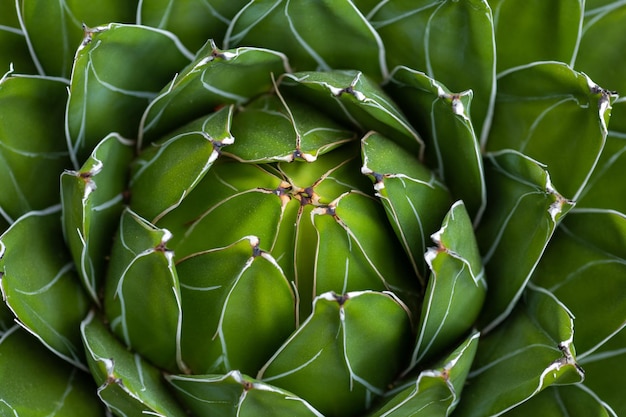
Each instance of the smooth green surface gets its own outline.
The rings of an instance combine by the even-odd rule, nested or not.
[[[65,362],[61,361],[35,338],[19,326],[15,325],[5,332],[0,330],[0,416],[27,416],[78,415],[88,417],[105,417],[105,409],[96,397],[96,388],[91,375]]]
[[[40,339],[43,344],[60,357],[78,367],[85,369],[84,358],[77,326],[89,310],[89,299],[79,282],[74,269],[72,259],[64,244],[60,221],[60,209],[56,208],[45,212],[30,212],[19,219],[0,237],[0,282],[3,299],[22,324]]]
[[[262,380],[293,392],[309,402],[323,413],[330,415],[357,415],[371,405],[373,396],[381,395],[385,386],[392,381],[407,353],[405,348],[410,332],[409,318],[404,306],[388,293],[365,291],[342,294],[324,293],[315,299],[313,313],[271,358],[257,377]],[[375,360],[379,365],[374,368],[368,365]]]
[[[64,134],[63,116],[67,85],[63,81],[32,76],[24,77],[7,74],[0,78],[0,176],[2,180],[2,192],[0,192],[0,205],[4,218],[14,220],[31,210],[40,210],[59,203],[59,187],[58,176],[63,169],[71,167]]]
[[[181,342],[183,361],[196,374],[225,373],[235,369],[250,375],[255,374],[296,327],[296,300],[291,285],[275,260],[268,253],[261,250],[257,237],[249,236],[226,247],[196,253],[180,261],[176,266],[180,278],[182,307],[183,311],[194,311],[194,315],[183,315]],[[241,326],[245,322],[245,332]]]

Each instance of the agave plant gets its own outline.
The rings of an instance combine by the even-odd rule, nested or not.
[[[314,0],[136,0],[60,1],[0,0],[0,290],[0,416],[395,416],[626,416],[626,402],[620,390],[626,383],[626,102],[617,94],[626,90],[626,2],[621,0]]]

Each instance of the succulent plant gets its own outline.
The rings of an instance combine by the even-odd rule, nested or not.
[[[626,102],[617,93],[626,91],[626,1],[599,0],[312,0],[135,0],[62,1],[0,0],[0,203],[0,415],[5,416],[443,416],[626,416],[626,402],[620,388],[626,384]]]

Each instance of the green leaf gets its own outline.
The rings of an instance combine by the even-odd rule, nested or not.
[[[64,134],[64,107],[67,99],[66,84],[60,80],[34,76],[22,76],[7,74],[0,79],[0,158],[0,178],[2,178],[2,192],[0,192],[0,213],[9,223],[31,210],[42,210],[59,202],[59,176],[63,169],[71,166]]]
[[[104,299],[104,308],[112,330],[128,347],[136,351],[156,365],[169,370],[186,370],[181,358],[180,338],[182,314],[179,283],[173,259],[173,252],[165,247],[171,235],[169,231],[157,228],[129,209],[125,209],[122,214],[119,231],[114,243],[111,256],[112,260],[107,271]]]
[[[251,44],[281,51],[288,55],[292,64],[298,71],[315,70],[328,71],[332,69],[347,69],[358,68],[374,79],[379,81],[387,75],[385,48],[378,34],[357,8],[348,0],[325,0],[310,2],[287,0],[262,0],[252,2],[242,8],[230,24],[225,39],[227,47]],[[316,22],[323,22],[323,28]]]
[[[329,72],[301,72],[285,75],[281,83],[287,92],[294,94],[335,118],[352,125],[359,129],[364,133],[371,130],[376,131],[392,139],[416,154],[422,159],[424,150],[424,143],[397,106],[393,102],[387,94],[365,74],[357,71],[333,71]]]
[[[173,397],[163,379],[161,372],[138,354],[130,351],[118,341],[93,312],[81,323],[80,328],[87,355],[90,370],[96,382],[99,386],[97,393],[103,403],[118,416],[128,417],[144,415],[161,415],[171,417],[183,417],[187,415]]]
[[[238,371],[232,371],[225,375],[168,375],[167,379],[176,391],[180,400],[188,406],[196,417],[255,417],[269,414],[279,416],[302,417],[323,417],[323,415],[313,408],[309,403],[289,392],[243,375]]]
[[[532,397],[550,385],[576,383],[582,381],[584,373],[577,363],[574,354],[575,350],[572,342],[574,334],[572,315],[563,304],[545,289],[529,284],[523,300],[505,323],[482,337],[471,372],[460,403],[454,417],[492,416],[499,415]]]
[[[346,192],[326,207],[318,207],[312,210],[310,218],[316,235],[302,235],[301,240],[308,239],[314,245],[314,251],[309,252],[307,256],[314,257],[313,271],[307,271],[312,276],[314,296],[331,291],[339,293],[369,289],[380,291],[388,290],[393,292],[412,308],[419,303],[420,294],[418,277],[407,267],[409,262],[398,242],[393,239],[393,229],[388,225],[382,207],[370,197],[357,192]],[[299,287],[308,276],[302,273],[297,283]]]
[[[616,97],[598,86],[585,75],[574,71],[565,64],[553,62],[540,62],[513,69],[500,74],[498,81],[498,92],[492,127],[487,144],[487,151],[514,149],[548,166],[552,180],[564,196],[571,199],[577,199],[596,164],[605,142],[608,121],[612,102]]]
[[[206,117],[195,121],[177,130],[160,141],[145,149],[133,165],[130,184],[131,192],[131,208],[140,215],[155,222],[171,210],[175,209],[202,179],[218,157],[222,147],[234,142],[230,130],[234,107],[228,106]]]
[[[452,207],[444,219],[441,229],[432,235],[434,241],[438,246],[430,249],[424,254],[432,273],[429,279],[422,307],[421,319],[418,331],[417,343],[412,360],[412,366],[445,350],[472,327],[482,308],[486,290],[486,285],[482,263],[474,235],[471,221],[462,201],[458,201]]]
[[[485,266],[488,290],[481,318],[484,328],[488,330],[505,319],[515,305],[546,247],[559,220],[572,207],[572,203],[561,196],[554,187],[544,165],[516,151],[506,150],[486,154],[485,171],[489,201],[483,220],[475,231]]]
[[[133,23],[138,0],[93,0],[88,3],[77,0],[67,0],[58,2],[43,0],[17,0],[15,4],[20,16],[20,22],[25,34],[34,61],[40,74],[68,78],[70,77],[75,52],[81,42],[83,32],[81,25],[85,24],[94,26],[110,22]]]
[[[0,0],[0,8],[3,12],[0,16],[0,74],[4,73],[12,68],[20,73],[31,74],[37,71],[30,54],[25,34],[20,24],[15,6],[15,0]]]
[[[486,203],[486,192],[485,188],[482,157],[479,145],[470,116],[470,108],[474,93],[470,90],[459,93],[452,93],[444,85],[421,72],[404,67],[398,67],[393,70],[390,80],[384,87],[407,114],[411,114],[411,121],[418,130],[426,142],[425,163],[434,169],[438,176],[447,186],[455,199],[463,200],[472,218],[479,218]]]
[[[138,16],[138,23],[170,31],[178,36],[188,49],[194,51],[202,47],[206,39],[222,40],[232,17],[250,0],[213,0],[209,1],[203,0],[188,0],[183,2],[172,0],[142,0],[139,5]]]
[[[183,311],[190,311],[194,314],[184,315],[181,340],[183,360],[195,374],[223,373],[236,369],[247,374],[255,374],[295,329],[296,321],[296,301],[291,285],[274,259],[259,247],[258,237],[250,236],[225,247],[196,253],[179,261],[176,266],[180,278],[182,305]],[[246,323],[246,330],[242,332],[241,323]]]
[[[586,417],[590,416],[601,417],[617,417],[617,414],[593,392],[585,388],[585,386],[580,384],[575,385],[559,386],[553,386],[549,387],[522,404],[516,407],[504,414],[505,417],[525,417],[531,415],[548,415],[552,417]]]
[[[325,293],[315,299],[313,313],[277,351],[257,376],[261,380],[293,392],[312,404],[315,408],[328,415],[355,415],[370,407],[374,397],[382,394],[387,386],[400,371],[406,357],[411,332],[409,317],[405,306],[390,293],[365,291],[343,294]]]
[[[426,282],[427,266],[424,256],[428,243],[429,236],[438,229],[450,205],[450,196],[448,191],[435,175],[420,163],[416,156],[410,153],[389,139],[374,132],[370,132],[361,141],[361,149],[363,164],[361,172],[372,179],[377,197],[381,199],[390,222],[409,259],[415,272],[424,286]]]
[[[578,53],[574,58],[573,64],[574,68],[587,74],[596,82],[608,89],[617,91],[623,94],[626,90],[626,81],[621,70],[626,64],[626,57],[616,52],[626,47],[626,40],[623,35],[622,29],[626,21],[626,5],[620,1],[604,1],[596,5],[592,0],[587,0],[585,4],[586,12],[581,31],[581,35]]]
[[[479,341],[479,332],[474,332],[436,367],[431,369],[421,371],[416,380],[407,387],[389,399],[382,407],[372,414],[368,414],[368,417],[402,417],[406,416],[423,417],[437,417],[450,415],[459,402],[466,378],[469,372]]]
[[[106,261],[122,209],[126,182],[126,169],[133,156],[133,143],[125,140],[116,134],[110,134],[97,145],[91,156],[79,171],[66,171],[61,175],[63,227],[64,237],[70,249],[82,283],[94,302],[99,303],[99,290],[104,277]]]
[[[209,41],[197,54],[194,60],[181,71],[159,94],[151,103],[142,119],[140,130],[140,146],[160,138],[164,134],[183,124],[203,116],[222,106],[229,104],[241,104],[262,93],[267,92],[273,87],[272,74],[279,75],[290,70],[287,58],[283,53],[252,47],[244,47],[231,50],[219,50],[213,41]]]
[[[382,2],[368,15],[368,19],[380,35],[385,45],[389,67],[404,66],[422,70],[431,78],[438,80],[453,91],[464,91],[472,89],[474,95],[472,117],[476,131],[483,136],[488,131],[495,92],[496,49],[495,45],[493,19],[491,8],[486,0],[471,0],[467,1],[449,0],[400,0],[402,1]]]
[[[77,367],[85,369],[78,326],[87,313],[89,306],[89,300],[76,275],[70,253],[66,248],[63,239],[60,218],[60,207],[58,206],[44,212],[31,212],[18,219],[0,238],[0,265],[2,294],[7,304],[23,325],[57,355]]]
[[[538,61],[551,61],[570,62],[578,47],[583,15],[583,6],[585,2],[581,0],[559,0],[553,1],[533,0],[522,2],[499,0],[489,0],[494,16],[495,36],[497,47],[496,59],[498,72]]]
[[[0,332],[0,414],[4,416],[31,416],[78,415],[86,417],[105,417],[105,410],[95,394],[96,388],[90,375],[65,362],[61,361],[26,331],[16,325],[11,328]]]
[[[76,54],[72,75],[69,101],[67,107],[67,129],[70,140],[70,151],[76,167],[80,166],[88,157],[98,142],[111,132],[116,132],[127,138],[137,137],[140,120],[147,105],[172,78],[176,72],[188,64],[193,57],[171,33],[148,27],[112,23],[105,26],[86,28],[84,39]]]
[[[308,162],[313,162],[321,155],[345,143],[356,139],[354,132],[346,129],[315,108],[294,100],[287,100],[279,95],[265,95],[248,104],[235,115],[233,122],[233,133],[236,139],[234,144],[227,149],[224,153],[242,162],[253,162],[262,163],[282,161],[289,162],[299,159]]]
[[[626,411],[626,399],[620,387],[626,385],[626,330],[623,329],[592,354],[586,356],[580,360],[580,364],[585,368],[585,378],[584,385],[585,389],[604,402],[606,406],[614,410],[612,417],[625,415]]]
[[[574,338],[578,353],[581,359],[595,350],[610,337],[626,327],[626,305],[623,301],[623,290],[626,286],[626,214],[600,209],[586,209],[574,208],[559,227],[532,277],[533,283],[547,289],[566,304],[576,318],[576,331]]]
[[[626,183],[622,178],[622,174],[626,168],[626,127],[622,132],[610,130],[603,152],[594,171],[576,203],[576,208],[601,208],[626,213],[626,199],[617,197],[626,195]],[[623,112],[626,108],[626,100],[615,105],[612,114],[612,122],[624,122],[625,116]],[[615,127],[619,129],[620,125]]]

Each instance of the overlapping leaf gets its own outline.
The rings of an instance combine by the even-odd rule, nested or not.
[[[356,415],[371,406],[374,397],[382,394],[387,386],[401,369],[411,331],[409,316],[405,306],[390,293],[365,291],[342,294],[326,293],[315,299],[313,313],[277,351],[256,377],[262,380],[293,392],[309,402],[322,413],[332,415]],[[374,360],[379,366],[370,366]]]
[[[573,317],[564,305],[547,290],[530,285],[523,300],[509,318],[505,326],[500,326],[482,338],[476,356],[464,393],[455,415],[460,417],[477,416],[494,416],[499,415],[532,397],[550,385],[581,382],[585,374],[576,362],[573,340],[574,336]]]
[[[81,42],[83,34],[82,24],[94,26],[110,22],[129,23],[133,21],[138,0],[95,0],[88,3],[76,1],[16,0],[16,5],[19,15],[20,25],[26,37],[33,60],[40,75],[45,75],[69,78],[72,70],[72,63],[75,52]]]
[[[103,403],[118,416],[129,417],[149,414],[159,416],[182,417],[187,415],[184,409],[175,401],[162,378],[161,371],[148,362],[138,354],[130,351],[112,335],[97,316],[93,312],[85,318],[80,327],[90,369],[94,379],[99,386],[97,393]]]
[[[490,6],[486,0],[457,1],[453,0],[402,0],[404,1],[380,2],[368,13],[367,17],[384,42],[389,67],[404,66],[423,71],[430,77],[444,84],[453,91],[461,91],[472,90],[475,98],[472,111],[472,119],[479,137],[488,131],[495,92],[496,46],[494,36],[493,16]]]
[[[291,333],[296,327],[296,299],[290,284],[274,259],[266,252],[261,249],[259,239],[253,236],[249,236],[226,247],[195,253],[177,263],[177,270],[180,278],[182,305],[183,311],[194,311],[193,315],[184,315],[181,339],[183,360],[195,374],[224,373],[236,369],[247,374],[254,374]],[[245,332],[241,327],[245,322]]]
[[[473,92],[469,90],[461,93],[452,93],[444,85],[421,72],[405,67],[396,67],[392,73],[389,82],[385,85],[385,89],[411,118],[411,122],[419,131],[426,144],[425,163],[435,171],[440,179],[446,184],[455,199],[463,200],[472,218],[479,220],[486,203],[486,194],[481,153],[470,115]]]
[[[60,206],[41,212],[32,211],[18,219],[0,238],[0,283],[4,300],[18,318],[20,323],[37,337],[45,345],[56,354],[77,367],[85,369],[83,353],[77,326],[89,310],[89,298],[78,281],[71,257],[65,246],[60,221]]]
[[[70,95],[66,112],[70,151],[76,168],[82,165],[98,142],[111,132],[116,132],[127,138],[136,138],[140,122],[144,109],[176,72],[188,64],[193,57],[173,34],[149,27],[111,23],[107,25],[86,29],[85,35],[81,44],[77,51],[72,73]]]
[[[98,293],[104,278],[106,261],[122,209],[124,196],[126,189],[126,168],[132,159],[133,153],[133,143],[126,140],[115,134],[111,134],[98,144],[91,156],[79,171],[66,171],[61,176],[63,216],[63,229],[65,240],[69,247],[81,281],[94,302],[100,302]]]
[[[560,195],[553,186],[545,166],[518,152],[510,150],[488,154],[485,171],[489,201],[483,220],[477,229],[477,238],[485,266],[488,288],[484,309],[481,314],[481,322],[488,329],[502,321],[514,307],[545,249],[560,218],[571,209],[572,204]]]
[[[63,114],[64,103],[67,98],[66,83],[60,80],[33,76],[19,76],[6,73],[0,80],[0,159],[0,178],[2,178],[2,192],[0,192],[0,216],[9,223],[31,210],[40,210],[59,203],[59,189],[58,176],[63,169],[71,166],[64,135]]]
[[[418,417],[434,417],[450,415],[460,400],[462,391],[479,343],[479,332],[474,332],[435,368],[421,371],[415,381],[406,388],[394,395],[380,409],[367,416],[374,417],[403,417],[408,415]]]
[[[372,179],[376,193],[383,203],[388,217],[411,262],[416,274],[420,277],[422,285],[426,284],[427,264],[423,255],[427,248],[430,235],[436,231],[449,207],[451,198],[447,189],[434,174],[420,163],[417,157],[387,138],[374,132],[370,132],[361,140],[361,149],[363,164],[361,171]]]
[[[66,362],[61,361],[37,340],[16,324],[5,331],[0,331],[0,414],[7,416],[71,415],[78,414],[85,417],[105,417],[105,409],[97,400],[94,383],[91,376]]]
[[[498,92],[492,128],[486,150],[514,149],[548,166],[552,180],[566,198],[576,199],[584,186],[596,164],[604,145],[612,101],[617,97],[595,84],[586,74],[578,73],[565,64],[554,62],[541,62],[530,64],[501,73],[498,80]]]
[[[174,265],[173,253],[165,246],[171,235],[169,231],[154,226],[129,209],[125,209],[122,214],[118,233],[114,243],[111,256],[114,260],[110,265],[107,272],[104,298],[104,308],[112,330],[126,344],[157,365],[170,370],[186,369],[181,357],[180,339],[182,317],[179,282]]]
[[[226,104],[242,104],[254,97],[269,90],[272,86],[271,74],[280,74],[290,70],[286,55],[279,52],[260,48],[244,47],[231,50],[219,50],[213,41],[209,41],[196,55],[195,59],[180,72],[160,93],[151,103],[143,117],[139,134],[143,143],[158,139],[162,135],[184,123],[205,115]]]
[[[283,415],[293,417],[324,417],[321,413],[316,410],[308,403],[289,392],[243,375],[238,371],[233,371],[223,375],[171,375],[166,378],[176,391],[181,401],[188,405],[195,415],[199,417],[212,417],[217,415],[225,417],[254,417],[262,415],[271,409],[274,415]]]
[[[462,201],[458,201],[452,207],[444,219],[441,229],[432,235],[437,247],[428,249],[425,257],[432,272],[429,279],[424,299],[417,341],[411,365],[414,366],[426,358],[432,358],[434,354],[445,350],[472,327],[482,308],[486,290],[486,283],[481,259],[475,239],[470,219]]]
[[[263,0],[251,2],[240,10],[229,26],[225,39],[225,47],[252,44],[285,52],[297,71],[358,68],[374,79],[379,81],[387,75],[386,53],[379,35],[350,0],[324,0],[312,2],[305,2],[290,0]],[[342,38],[342,42],[335,41]],[[353,47],[358,44],[358,48]]]

